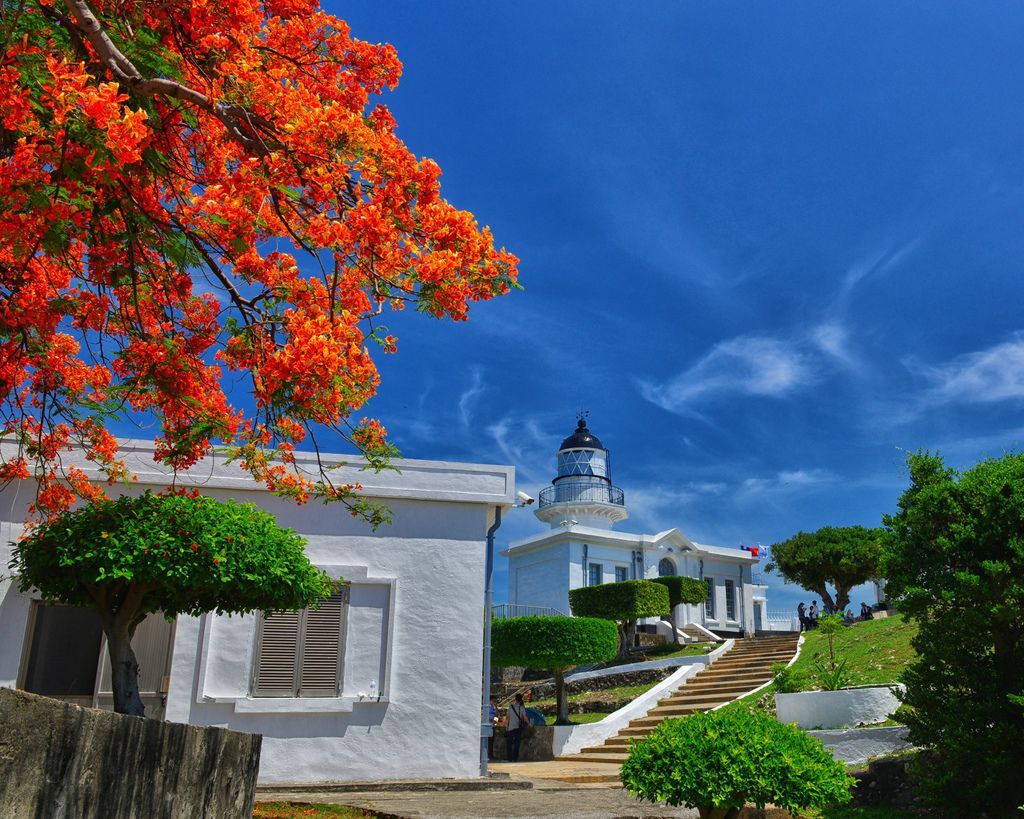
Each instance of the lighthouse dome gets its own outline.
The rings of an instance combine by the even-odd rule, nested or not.
[[[586,424],[586,420],[580,419],[577,423],[577,429],[568,437],[564,439],[560,447],[561,450],[580,448],[599,449],[605,449],[599,439],[591,433]]]

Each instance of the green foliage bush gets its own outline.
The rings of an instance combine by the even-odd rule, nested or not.
[[[574,616],[593,617],[621,622],[648,617],[659,617],[670,613],[669,592],[666,586],[649,580],[630,580],[593,586],[581,587],[569,591],[570,608]]]
[[[1014,700],[1024,694],[1024,454],[1014,453],[983,461],[961,473],[946,467],[941,456],[920,452],[908,458],[910,485],[899,500],[898,513],[883,518],[890,534],[883,566],[887,592],[898,608],[919,627],[911,642],[919,657],[903,673],[907,710],[901,709],[913,742],[933,750],[929,763],[920,767],[927,799],[947,816],[1016,816],[1021,800],[1020,776],[1024,766],[1024,709]]]
[[[279,526],[274,516],[254,506],[189,494],[146,494],[107,499],[64,513],[40,525],[14,547],[10,568],[15,572],[23,592],[35,586],[45,599],[81,606],[95,606],[98,591],[117,597],[117,589],[134,586],[146,589],[140,600],[140,614],[162,611],[169,618],[182,614],[197,615],[207,612],[230,613],[301,608],[330,594],[329,578],[309,562],[304,550],[305,540],[293,531]]]
[[[637,619],[648,617],[660,617],[671,613],[668,587],[648,580],[632,580],[573,589],[569,591],[569,600],[572,613],[576,616],[594,617],[617,621],[619,634],[619,657],[625,657],[629,650],[630,636]]]
[[[495,620],[492,625],[492,662],[498,666],[520,666],[543,670],[567,669],[578,665],[603,661],[614,656],[617,646],[617,634],[615,625],[607,620],[581,617],[546,617],[536,616]]]
[[[666,587],[669,592],[669,604],[672,609],[681,604],[688,604],[695,605],[703,603],[707,597],[707,582],[696,578],[677,576],[666,576],[662,577],[652,578],[650,582],[656,583]]]
[[[614,658],[619,646],[618,629],[614,623],[605,619],[578,617],[548,617],[539,616],[493,620],[491,635],[492,662],[499,666],[523,666],[534,669],[551,671],[555,681],[557,706],[556,725],[568,725],[568,702],[564,677],[565,672],[578,665],[598,662]]]
[[[822,743],[792,725],[782,725],[768,715],[737,707],[663,721],[646,740],[632,745],[619,774],[627,791],[644,800],[698,808],[703,816],[728,816],[749,801],[762,808],[767,802],[792,811],[848,802],[853,780],[845,774],[845,765],[833,759]]]
[[[806,690],[808,679],[807,673],[793,666],[780,663],[775,663],[771,668],[775,690],[779,693],[794,693]]]

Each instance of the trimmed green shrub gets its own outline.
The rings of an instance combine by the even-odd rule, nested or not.
[[[37,588],[44,599],[98,610],[111,661],[114,707],[116,712],[142,716],[143,707],[138,688],[138,663],[130,642],[144,616],[159,611],[169,618],[213,612],[223,614],[302,609],[330,595],[333,587],[326,574],[312,565],[305,554],[303,537],[279,526],[273,515],[250,504],[222,502],[192,493],[146,494],[106,499],[61,514],[39,525],[14,547],[10,566],[22,591]]]
[[[666,586],[647,580],[632,580],[573,589],[569,591],[570,608],[574,616],[593,617],[616,621],[619,628],[619,655],[624,656],[628,650],[628,636],[638,619],[648,617],[660,617],[670,613],[669,592]]]
[[[819,741],[794,726],[780,724],[772,717],[746,709],[737,708],[703,713],[662,722],[648,738],[632,745],[619,776],[628,792],[647,801],[697,808],[703,819],[728,819],[735,816],[748,801],[762,808],[768,803],[792,811],[849,802],[852,779]]]
[[[664,576],[650,579],[651,582],[665,586],[669,592],[669,604],[672,609],[681,604],[697,605],[706,601],[708,588],[706,581],[695,578],[678,576]]]
[[[578,665],[603,661],[614,657],[618,646],[618,638],[615,624],[605,619],[578,617],[547,617],[538,616],[493,620],[491,635],[492,662],[499,666],[519,666],[552,672],[555,681],[558,713],[556,721],[558,725],[570,724],[568,717],[568,704],[564,678],[565,672]]]
[[[677,605],[684,604],[698,605],[706,600],[708,589],[706,581],[695,578],[678,576],[665,576],[650,579],[653,582],[665,586],[669,592],[670,615],[672,628],[673,644],[679,645],[679,635],[675,618],[675,610]]]

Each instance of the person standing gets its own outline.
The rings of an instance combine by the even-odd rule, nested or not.
[[[813,628],[817,626],[818,618],[818,610],[817,601],[813,600],[808,614],[809,628]]]
[[[492,694],[489,701],[488,712],[488,720],[491,726],[491,733],[488,739],[488,760],[494,761],[494,732],[497,727],[498,717],[496,699]]]
[[[518,760],[523,726],[529,721],[521,692],[517,693],[508,710],[506,726],[506,759],[510,762],[517,762]]]
[[[801,631],[805,631],[807,628],[807,621],[806,608],[804,602],[801,601],[797,607],[797,612]]]

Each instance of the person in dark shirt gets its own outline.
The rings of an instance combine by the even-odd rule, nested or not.
[[[517,762],[518,760],[523,726],[529,723],[529,717],[526,710],[521,693],[517,693],[508,710],[506,728],[506,757],[508,762]]]
[[[799,622],[801,632],[807,629],[807,621],[806,608],[804,603],[800,602],[797,607],[797,611]]]

